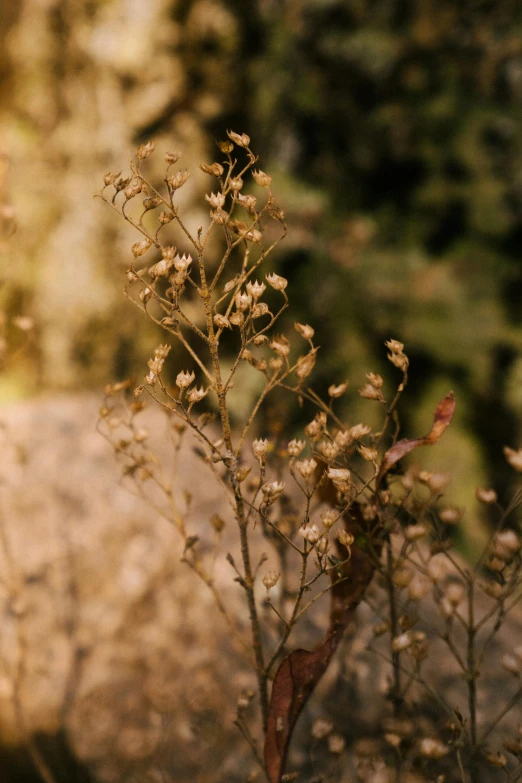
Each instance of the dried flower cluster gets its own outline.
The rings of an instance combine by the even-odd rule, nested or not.
[[[431,431],[423,439],[398,440],[397,406],[408,379],[409,362],[402,342],[387,341],[388,359],[401,375],[397,388],[390,395],[380,374],[369,372],[358,394],[382,409],[382,424],[377,432],[365,423],[346,422],[338,413],[339,401],[349,390],[348,382],[337,378],[324,401],[308,383],[318,354],[311,325],[295,323],[297,337],[274,332],[275,324],[288,306],[287,279],[265,268],[268,257],[286,233],[283,211],[274,203],[270,176],[259,169],[247,135],[230,131],[219,147],[223,159],[199,166],[212,180],[207,194],[208,224],[192,233],[181,218],[176,201],[190,174],[184,169],[173,170],[182,154],[168,151],[163,188],[157,187],[143,173],[143,162],[155,152],[153,141],[138,147],[129,177],[108,173],[100,196],[142,235],[132,247],[133,260],[127,273],[126,296],[185,350],[185,360],[168,344],[159,344],[123,415],[116,399],[133,387],[129,380],[108,387],[100,425],[124,462],[124,473],[152,503],[162,495],[164,512],[184,538],[184,560],[208,586],[234,637],[247,653],[257,680],[257,692],[239,698],[236,722],[271,783],[297,778],[285,770],[288,748],[299,713],[328,664],[353,613],[364,596],[378,618],[371,646],[390,667],[388,698],[394,722],[382,737],[394,755],[357,766],[359,780],[402,780],[404,775],[432,769],[438,780],[477,781],[481,763],[504,768],[508,780],[517,780],[520,769],[520,736],[509,737],[502,750],[488,748],[487,741],[521,696],[522,650],[519,646],[497,663],[516,679],[511,700],[502,714],[480,724],[478,687],[488,649],[504,619],[520,599],[520,536],[507,525],[519,498],[499,511],[497,525],[484,552],[472,567],[463,563],[453,549],[451,535],[464,511],[442,504],[447,475],[410,469],[401,476],[398,462],[416,448],[437,443],[452,419],[455,402],[451,393],[438,406]],[[212,516],[206,542],[192,532],[190,494],[181,503],[147,445],[148,435],[138,422],[147,397],[163,407],[172,419],[176,440],[192,431],[204,470],[212,470],[228,501],[230,520]],[[309,421],[294,438],[259,432],[263,402],[278,387],[310,409]],[[440,640],[457,664],[467,689],[466,710],[433,691],[424,670],[435,638]],[[310,652],[292,649],[293,632],[307,612],[327,593],[331,596],[330,624],[323,643]],[[225,555],[232,575],[243,591],[251,629],[246,640],[215,586],[213,572],[219,557]],[[408,697],[415,685],[429,693],[451,723],[426,733],[401,730],[413,713]],[[230,394],[244,364],[260,377],[259,394],[243,423],[233,427]],[[346,749],[342,728],[322,719],[313,725],[313,741],[325,741],[331,756],[340,759]],[[240,559],[220,551],[220,532],[230,523],[236,526]],[[439,627],[424,628],[422,610],[425,601],[436,602]],[[506,449],[507,461],[517,470],[522,470],[522,450]],[[477,495],[483,503],[497,503],[494,491],[480,488]]]

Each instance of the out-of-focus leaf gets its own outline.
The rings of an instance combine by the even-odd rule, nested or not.
[[[329,630],[323,642],[313,651],[298,649],[289,654],[281,663],[275,677],[273,684],[264,750],[266,770],[271,783],[279,783],[283,774],[286,757],[294,728],[300,713],[326,669],[341,640],[346,627],[362,598],[365,590],[371,581],[375,567],[375,558],[371,556],[362,543],[367,537],[367,524],[363,520],[358,506],[354,506],[344,520],[346,530],[354,535],[357,543],[352,544],[350,559],[348,550],[337,541],[337,555],[339,559],[339,567],[331,572],[331,605]]]
[[[425,437],[417,439],[403,439],[394,444],[384,455],[377,480],[377,484],[389,469],[397,462],[414,449],[420,446],[436,444],[452,420],[456,404],[454,392],[450,392],[438,405],[435,412],[433,425],[429,433]]]

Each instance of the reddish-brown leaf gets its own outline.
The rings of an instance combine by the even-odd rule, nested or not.
[[[344,631],[373,576],[375,559],[354,542],[349,561],[340,567],[340,572],[332,572],[330,627],[324,640],[314,651],[295,650],[282,661],[274,679],[265,740],[265,764],[270,783],[279,783],[283,773],[287,752],[295,725],[301,711],[326,669],[343,635]],[[356,536],[367,528],[359,512],[359,506],[355,506],[351,517],[345,518],[345,528]],[[345,560],[349,553],[337,541],[339,560]]]
[[[405,439],[399,441],[392,446],[384,455],[377,480],[377,484],[393,465],[414,449],[420,446],[436,444],[450,423],[454,413],[456,403],[454,393],[450,392],[438,405],[435,411],[433,426],[428,434],[422,438],[409,440]]]

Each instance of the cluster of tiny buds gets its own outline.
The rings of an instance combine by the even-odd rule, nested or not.
[[[327,476],[332,482],[337,490],[343,494],[347,493],[351,484],[351,474],[349,470],[345,468],[336,468],[330,467],[327,472]]]
[[[165,359],[170,351],[171,346],[162,344],[155,349],[153,357],[148,362],[149,372],[145,378],[145,383],[149,385],[153,385],[157,382],[158,378],[162,371]]]
[[[393,365],[405,373],[408,369],[409,361],[407,357],[404,353],[404,345],[400,342],[391,338],[385,344],[389,350],[388,359]]]
[[[383,380],[380,375],[372,372],[366,374],[367,381],[359,390],[359,394],[362,398],[383,402],[384,400],[382,393]]]

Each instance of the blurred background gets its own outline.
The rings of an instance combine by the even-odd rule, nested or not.
[[[425,422],[441,393],[453,387],[459,400],[458,437],[448,448],[458,451],[458,474],[507,490],[502,445],[518,446],[522,406],[521,243],[522,235],[522,11],[514,0],[399,0],[193,0],[6,0],[0,7],[0,138],[2,195],[16,210],[20,227],[2,261],[3,303],[9,311],[29,313],[37,324],[31,352],[0,381],[2,400],[58,389],[99,389],[105,382],[141,370],[155,338],[120,294],[132,235],[94,196],[106,171],[125,169],[137,143],[155,137],[160,149],[182,149],[187,167],[216,158],[215,142],[230,128],[250,134],[262,166],[274,176],[274,189],[289,221],[289,239],[280,247],[278,262],[291,283],[294,316],[315,326],[323,348],[321,369],[324,379],[348,377],[355,389],[369,369],[385,371],[383,340],[393,337],[404,342],[411,361],[411,386],[404,416]],[[185,210],[201,211],[202,187],[187,185]]]
[[[401,415],[408,435],[422,435],[429,427],[435,403],[451,388],[458,398],[457,418],[438,448],[422,456],[425,466],[449,469],[455,478],[451,498],[468,506],[468,536],[477,529],[473,495],[477,483],[495,487],[503,499],[512,491],[512,478],[502,455],[502,446],[521,447],[522,394],[522,7],[514,0],[118,0],[4,0],[0,5],[0,201],[15,208],[19,229],[1,248],[1,306],[9,316],[28,315],[35,324],[28,347],[0,379],[0,400],[5,403],[44,395],[58,405],[64,393],[97,392],[108,382],[141,373],[159,337],[121,295],[130,244],[136,239],[121,220],[94,197],[106,172],[125,170],[137,144],[155,137],[159,150],[180,149],[187,168],[216,158],[215,142],[229,129],[248,133],[287,218],[289,237],[278,249],[278,270],[288,278],[293,307],[290,319],[312,324],[323,347],[314,380],[318,389],[349,378],[351,390],[345,405],[352,421],[365,420],[372,405],[356,396],[368,370],[380,371],[391,385],[398,380],[385,358],[384,341],[391,337],[404,342],[411,365],[410,385]],[[182,208],[196,216],[203,210],[201,180],[196,178],[184,187]],[[8,327],[8,342],[16,349],[25,340],[23,329]]]

